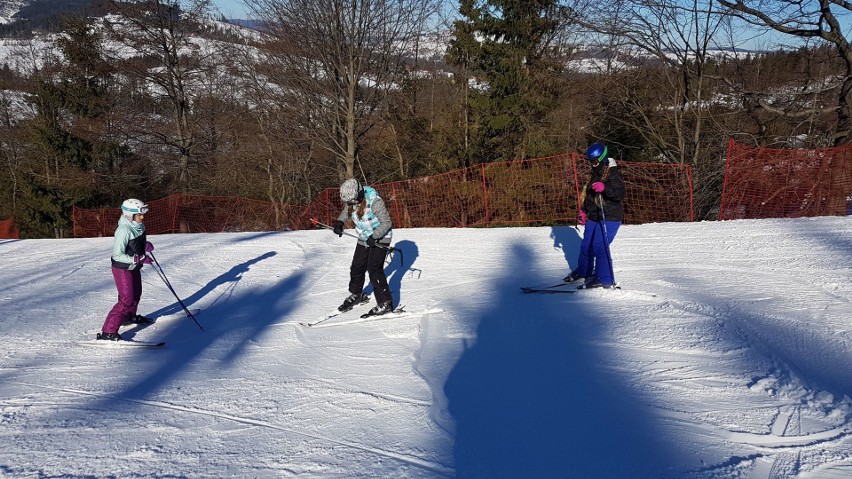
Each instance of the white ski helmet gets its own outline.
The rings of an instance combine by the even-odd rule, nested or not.
[[[360,202],[363,198],[364,192],[363,188],[356,178],[350,178],[342,184],[339,190],[341,202],[342,201],[349,204]]]
[[[128,218],[128,219],[132,220],[134,215],[139,214],[144,214],[148,212],[148,205],[137,199],[132,198],[124,201],[121,206],[122,214]]]

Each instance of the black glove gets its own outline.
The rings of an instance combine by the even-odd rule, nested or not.
[[[334,224],[333,228],[333,232],[339,236],[340,237],[342,237],[344,226],[344,222],[337,220]]]
[[[367,246],[371,248],[376,246],[376,238],[371,235],[372,236],[369,236],[366,243],[367,243]]]

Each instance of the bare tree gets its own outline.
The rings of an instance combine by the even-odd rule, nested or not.
[[[171,152],[176,156],[177,183],[182,192],[188,192],[190,181],[190,166],[193,159],[196,140],[193,111],[194,90],[203,75],[211,70],[213,63],[211,52],[203,52],[195,41],[205,14],[210,8],[210,0],[177,1],[146,0],[134,2],[111,1],[121,15],[120,20],[106,24],[110,36],[126,48],[112,52],[112,61],[137,83],[137,96],[147,97],[153,93],[154,99],[146,110],[147,115],[140,115],[134,125],[142,129],[132,134],[141,142],[146,138],[156,148],[166,148],[160,153]],[[152,115],[163,114],[170,120],[165,123],[152,119]]]
[[[254,16],[264,21],[266,31],[277,43],[276,53],[268,58],[272,68],[269,73],[281,87],[293,114],[302,116],[309,122],[303,127],[321,134],[318,144],[338,157],[344,177],[354,177],[361,141],[377,120],[376,114],[388,89],[396,87],[396,82],[404,72],[408,52],[429,19],[436,11],[436,0],[245,0]]]
[[[21,115],[16,111],[15,102],[21,102],[21,98],[15,98],[15,93],[4,87],[0,95],[0,155],[4,164],[3,170],[7,172],[0,181],[0,185],[4,186],[0,200],[4,205],[2,213],[13,215],[17,212],[20,192],[19,177],[22,161],[23,139],[17,124]],[[0,85],[5,86],[7,81],[0,81]],[[8,210],[5,209],[8,204]]]
[[[709,52],[716,46],[715,39],[728,28],[726,19],[714,14],[711,0],[612,0],[598,3],[595,9],[581,9],[592,13],[577,17],[577,21],[593,32],[604,35],[604,39],[617,36],[616,47],[631,64],[623,65],[618,70],[628,69],[635,71],[655,72],[646,79],[654,82],[660,103],[652,106],[660,113],[653,118],[645,114],[628,116],[634,128],[669,161],[694,165],[702,154],[700,145],[703,125],[709,113],[709,102],[714,92],[708,86],[709,78],[707,66],[710,59]],[[635,59],[649,56],[653,60],[641,65],[636,63]],[[628,92],[624,92],[626,102],[639,106]],[[614,68],[610,65],[606,71],[612,73]],[[612,121],[621,122],[621,118],[615,117]]]
[[[753,25],[773,30],[800,40],[820,40],[832,45],[844,69],[838,83],[829,87],[837,90],[836,100],[834,105],[804,107],[800,105],[791,108],[771,103],[765,96],[758,100],[761,107],[768,111],[794,118],[813,117],[834,111],[836,115],[836,127],[831,139],[834,145],[852,144],[852,47],[844,33],[840,18],[852,13],[852,3],[846,0],[717,0],[718,4],[726,9],[725,13],[733,14]],[[810,96],[813,91],[812,85],[806,92]]]
[[[607,68],[598,80],[601,106],[592,122],[598,136],[623,143],[619,149],[634,159],[651,159],[691,165],[698,170],[696,197],[700,216],[714,210],[721,178],[720,149],[726,140],[718,136],[714,124],[725,109],[716,103],[719,81],[713,74],[714,53],[725,39],[730,38],[730,18],[718,15],[711,0],[609,0],[596,3],[595,9],[584,3],[575,3],[576,21],[599,37],[604,48],[614,44],[617,53],[607,55]]]
[[[265,73],[270,70],[267,59],[276,53],[260,48],[249,38],[239,45],[234,44],[224,60],[234,74],[235,82],[232,88],[240,93],[241,102],[245,105],[242,109],[243,122],[230,125],[232,146],[239,157],[238,165],[234,165],[234,170],[251,177],[252,182],[259,188],[258,192],[273,202],[277,225],[283,222],[282,205],[289,203],[305,203],[314,197],[315,174],[319,164],[315,137],[305,130],[305,115],[295,105],[288,103],[292,98],[290,91],[284,90]]]

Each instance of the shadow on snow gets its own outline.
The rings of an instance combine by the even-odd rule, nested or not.
[[[206,331],[201,332],[189,318],[179,318],[163,337],[168,346],[160,352],[165,356],[158,362],[162,365],[118,395],[128,398],[141,398],[168,387],[171,379],[185,371],[188,366],[213,344],[226,341],[230,345],[218,359],[224,368],[234,362],[247,347],[261,338],[266,328],[294,311],[298,302],[294,300],[305,281],[305,273],[300,271],[284,279],[268,289],[251,289],[235,295],[234,288],[253,265],[276,254],[272,251],[233,267],[184,300],[184,304],[191,310],[193,304],[223,285],[229,285],[225,291],[197,317]],[[158,314],[164,311],[182,311],[180,305],[176,303],[154,313]]]
[[[390,264],[386,265],[385,272],[389,287],[394,297],[394,305],[399,306],[402,300],[402,281],[406,273],[410,272],[414,275],[420,271],[412,267],[418,256],[418,247],[413,241],[407,240],[402,240],[392,246],[400,250],[402,254],[395,252],[390,258]]]
[[[524,274],[535,261],[531,245],[514,245],[501,275],[495,278],[492,289],[494,300],[487,309],[464,313],[478,323],[474,342],[468,345],[449,375],[444,386],[448,407],[456,425],[454,453],[457,476],[479,478],[666,477],[670,446],[664,445],[659,431],[640,403],[627,389],[624,378],[601,365],[608,352],[601,344],[607,341],[601,322],[606,310],[601,301],[589,302],[575,295],[525,295],[519,292],[519,281],[546,282],[552,280]],[[570,243],[570,236],[559,234],[557,240],[563,246]]]

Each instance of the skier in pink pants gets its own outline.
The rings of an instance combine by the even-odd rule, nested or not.
[[[149,318],[136,314],[142,292],[141,269],[144,264],[149,264],[153,261],[145,254],[153,251],[153,245],[146,240],[145,229],[143,221],[149,207],[138,199],[127,199],[121,204],[122,214],[114,234],[114,245],[111,258],[112,272],[118,292],[118,300],[107,316],[102,328],[102,332],[97,334],[96,339],[118,341],[123,339],[117,331],[122,324],[143,324],[152,322]]]

